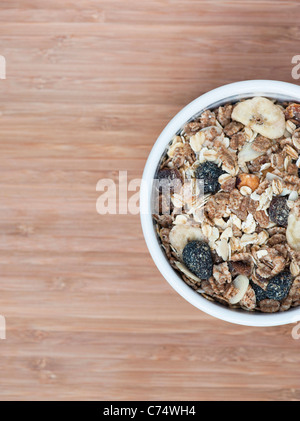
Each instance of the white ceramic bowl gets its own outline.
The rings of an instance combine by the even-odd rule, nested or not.
[[[300,102],[300,86],[279,81],[263,80],[249,80],[225,85],[211,91],[199,97],[182,109],[168,124],[157,139],[148,158],[144,171],[140,195],[140,204],[141,220],[144,236],[151,255],[157,267],[163,276],[176,291],[189,302],[199,309],[215,317],[232,323],[250,326],[274,326],[295,323],[300,320],[300,308],[295,308],[284,312],[269,314],[229,309],[220,304],[209,301],[193,290],[188,286],[170,265],[160,245],[154,226],[152,217],[151,200],[153,179],[162,156],[172,138],[184,124],[193,118],[193,116],[206,109],[212,109],[223,104],[249,97],[258,96],[263,96],[276,99]]]

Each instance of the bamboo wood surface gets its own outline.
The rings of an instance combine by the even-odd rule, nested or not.
[[[0,400],[42,400],[64,399],[97,400],[117,399],[224,400],[300,400],[300,342],[290,336],[293,325],[273,328],[251,328],[231,325],[206,315],[186,302],[165,282],[150,258],[143,239],[138,215],[101,216],[96,213],[96,184],[101,177],[117,179],[119,170],[128,170],[128,179],[139,178],[154,141],[169,119],[186,104],[204,92],[226,83],[248,79],[269,78],[293,82],[291,58],[300,52],[299,1],[139,0],[2,0],[0,6],[0,53],[7,59],[7,79],[0,81],[1,102],[0,107],[0,313],[6,317],[8,339],[0,341]]]

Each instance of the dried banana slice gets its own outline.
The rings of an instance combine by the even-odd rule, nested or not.
[[[175,249],[177,253],[181,256],[184,248],[188,242],[196,240],[202,241],[206,239],[202,232],[201,228],[189,225],[185,225],[181,224],[173,227],[170,233],[169,237],[171,246]]]
[[[285,117],[281,108],[266,98],[262,97],[255,97],[252,99],[246,100],[237,104],[232,113],[232,119],[238,121],[260,134],[270,139],[276,139],[282,137],[285,132]]]

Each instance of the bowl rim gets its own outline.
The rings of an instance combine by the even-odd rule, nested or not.
[[[203,94],[188,104],[173,117],[163,130],[155,142],[149,155],[143,173],[140,191],[140,215],[142,228],[147,247],[156,266],[166,280],[185,300],[204,312],[221,320],[236,324],[257,327],[279,326],[300,321],[300,307],[283,312],[270,314],[262,313],[248,313],[244,310],[229,309],[218,303],[209,301],[187,285],[171,266],[165,255],[157,238],[153,222],[151,207],[151,194],[153,181],[158,164],[171,139],[185,123],[198,113],[215,106],[219,103],[224,103],[248,97],[263,96],[300,102],[300,86],[290,83],[273,80],[247,80],[224,85]]]

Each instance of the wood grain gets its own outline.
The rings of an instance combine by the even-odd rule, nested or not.
[[[96,213],[96,184],[101,177],[117,179],[119,170],[128,170],[129,179],[140,177],[148,154],[161,129],[180,108],[202,93],[225,83],[254,78],[269,78],[293,82],[291,58],[299,52],[299,1],[144,0],[124,2],[120,0],[2,0],[0,6],[0,53],[7,59],[7,79],[0,82],[1,99],[0,184],[0,312],[7,320],[7,339],[0,342],[0,400],[78,399],[83,400],[131,399],[214,400],[300,400],[300,342],[292,339],[290,326],[257,329],[231,325],[214,319],[189,305],[168,286],[154,265],[145,246],[138,215],[101,216]]]

